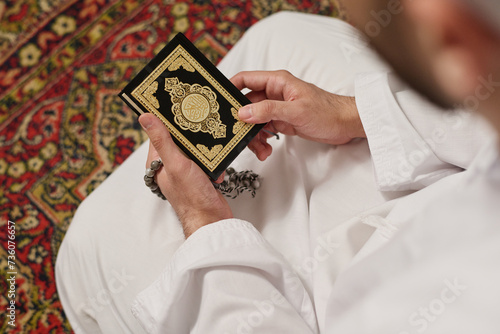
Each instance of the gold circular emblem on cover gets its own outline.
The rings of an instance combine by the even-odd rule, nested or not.
[[[210,112],[210,104],[207,98],[202,95],[197,93],[192,93],[194,94],[190,94],[183,99],[181,105],[181,111],[184,116],[188,121],[196,123],[200,122],[207,118]]]

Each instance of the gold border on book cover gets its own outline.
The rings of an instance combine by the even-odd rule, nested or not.
[[[216,80],[185,50],[183,46],[179,45],[151,72],[132,92],[132,96],[150,112],[154,114],[162,120],[172,135],[183,145],[201,162],[211,171],[215,170],[218,166],[237,144],[241,141],[254,125],[241,122],[235,117],[235,123],[233,127],[234,136],[225,146],[219,145],[209,148],[203,145],[194,145],[172,124],[159,112],[159,104],[154,94],[158,88],[157,78],[168,69],[177,70],[181,68],[191,72],[193,69],[203,76],[221,96],[225,98],[232,106],[231,111],[234,117],[236,111],[241,108],[241,104]],[[165,80],[165,90],[169,92],[173,103],[172,110],[175,122],[181,129],[195,132],[200,131],[209,133],[215,138],[226,138],[226,126],[220,121],[219,106],[215,92],[209,87],[196,84],[192,85],[180,82],[176,76]]]

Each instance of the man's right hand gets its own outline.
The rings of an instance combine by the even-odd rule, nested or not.
[[[252,103],[239,109],[239,119],[245,122],[258,124],[269,122],[266,128],[270,131],[287,135],[297,135],[305,139],[335,145],[346,144],[355,138],[366,137],[357,109],[354,97],[343,96],[330,93],[312,84],[302,81],[286,71],[254,71],[239,73],[230,80],[240,90],[247,88],[252,91],[246,95]],[[262,130],[248,146],[262,162],[271,154],[272,149],[266,140],[271,136]]]

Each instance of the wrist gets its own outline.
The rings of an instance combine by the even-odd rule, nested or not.
[[[345,135],[352,140],[358,138],[366,138],[366,134],[357,108],[355,97],[347,96],[339,96],[339,110],[343,110],[344,118],[343,122],[345,131]]]
[[[210,213],[203,213],[205,214],[199,213],[201,214],[192,215],[188,217],[184,217],[180,218],[182,225],[184,233],[186,239],[194,233],[200,228],[210,224],[215,223],[219,221],[227,219],[234,218],[231,213],[227,213],[223,215]]]
[[[360,117],[359,112],[357,108],[355,97],[349,97],[351,101],[349,103],[351,108],[350,111],[351,116],[350,125],[350,131],[353,139],[356,138],[367,138],[364,128],[363,124]]]

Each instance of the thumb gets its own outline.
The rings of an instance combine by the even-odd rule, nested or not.
[[[270,100],[265,100],[263,101],[247,105],[239,109],[238,116],[240,120],[248,123],[252,123],[257,124],[270,122],[271,120],[289,122],[291,114],[288,111],[288,107],[291,106],[289,102]]]
[[[139,117],[139,121],[141,125],[146,132],[149,138],[151,143],[154,147],[164,162],[166,158],[173,159],[177,158],[179,156],[183,156],[175,143],[174,143],[168,130],[161,120],[154,115],[149,113],[145,113]]]

